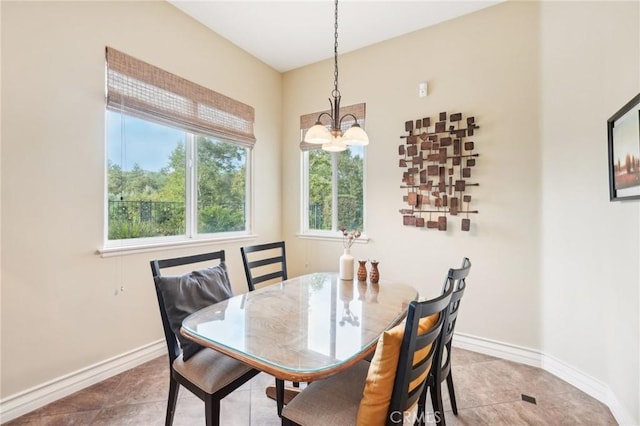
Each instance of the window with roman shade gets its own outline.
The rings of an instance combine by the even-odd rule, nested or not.
[[[149,246],[181,244],[196,240],[245,238],[251,232],[251,153],[256,141],[254,134],[254,108],[107,46],[106,51],[106,176],[107,186],[105,196],[105,240],[103,252],[142,248]]]
[[[315,124],[321,112],[306,114],[300,117],[300,143],[303,193],[300,224],[302,236],[330,238],[343,238],[338,230],[343,227],[351,230],[365,231],[365,195],[366,146],[349,145],[344,152],[329,152],[321,149],[322,145],[303,142],[306,131]],[[365,102],[340,108],[341,117],[352,113],[362,128],[365,124]],[[354,123],[353,118],[346,117],[341,124],[343,132],[349,129]],[[323,115],[321,122],[330,128],[329,118]]]

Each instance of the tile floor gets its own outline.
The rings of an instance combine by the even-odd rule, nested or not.
[[[450,411],[444,413],[449,425],[617,425],[607,407],[565,382],[539,369],[455,348],[453,355],[453,373],[459,412],[457,417]],[[11,421],[6,426],[27,425],[31,426],[52,425],[163,425],[168,387],[168,363],[166,357],[160,357]],[[276,414],[275,402],[265,396],[264,388],[273,382],[273,378],[265,374],[260,374],[223,400],[221,406],[221,425],[237,426],[279,425],[280,421]],[[182,387],[173,425],[204,425],[204,404]],[[451,410],[446,389],[443,387],[445,410]],[[536,404],[521,400],[523,394],[536,398]]]

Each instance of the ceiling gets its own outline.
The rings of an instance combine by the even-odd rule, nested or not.
[[[334,2],[327,0],[250,1],[240,0],[214,1],[167,0],[173,5],[241,48],[277,70],[283,72],[333,57],[334,34]],[[504,0],[483,1],[423,0],[406,1],[400,0],[342,0],[339,4],[338,34],[338,53],[342,54],[448,20],[499,3]]]

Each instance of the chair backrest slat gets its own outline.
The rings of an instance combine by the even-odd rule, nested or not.
[[[282,271],[278,271],[280,272],[275,272],[263,275],[253,279],[252,281],[254,285],[259,284],[263,282],[278,278],[281,278],[281,280],[285,280],[284,275]]]
[[[280,255],[280,256],[273,257],[252,261],[251,260],[248,264],[250,268],[254,268],[268,265],[278,263],[282,263],[284,259],[284,257]]]
[[[244,247],[246,253],[248,253],[258,251],[262,251],[271,249],[282,248],[285,242],[281,241],[280,242],[268,243],[258,245],[248,246]]]
[[[418,386],[412,390],[408,392],[406,403],[407,407],[410,407],[414,405],[418,400],[422,391],[423,391],[424,383],[422,385]]]
[[[218,260],[221,262],[225,262],[225,250],[188,256],[159,260],[151,260],[153,277],[160,276],[160,269],[162,269],[196,263],[205,262],[211,260]]]

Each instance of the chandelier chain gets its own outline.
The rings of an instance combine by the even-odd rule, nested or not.
[[[338,0],[335,0],[335,14],[334,37],[334,90],[332,94],[335,97],[340,95],[338,88],[338,59],[337,61],[338,53]]]

